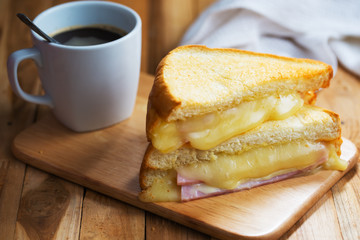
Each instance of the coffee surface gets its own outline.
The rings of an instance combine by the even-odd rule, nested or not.
[[[53,34],[53,38],[62,44],[66,45],[75,46],[85,46],[101,44],[113,41],[118,39],[126,35],[126,33],[124,30],[107,25],[90,25],[88,26],[84,26],[72,27],[61,30]]]

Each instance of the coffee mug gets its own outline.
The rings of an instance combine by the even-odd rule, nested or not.
[[[117,123],[130,117],[134,108],[137,92],[140,69],[141,47],[141,20],[137,13],[128,7],[116,3],[99,1],[77,1],[63,4],[47,9],[34,19],[34,23],[48,35],[86,26],[108,26],[125,31],[125,35],[115,40],[100,44],[81,46],[67,45],[47,42],[35,32],[31,31],[32,39],[34,45],[32,48],[19,50],[10,55],[8,61],[8,74],[10,83],[14,92],[26,101],[38,104],[44,104],[51,107],[56,118],[67,127],[78,132],[89,131],[104,128]],[[21,89],[17,76],[17,69],[20,62],[26,59],[33,59],[37,66],[39,75],[45,95],[33,95],[25,92]]]

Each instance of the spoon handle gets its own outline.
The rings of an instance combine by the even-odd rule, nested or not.
[[[59,43],[59,42],[49,36],[40,29],[25,15],[21,13],[17,13],[17,17],[28,26],[34,31],[37,33],[49,42],[55,43]]]

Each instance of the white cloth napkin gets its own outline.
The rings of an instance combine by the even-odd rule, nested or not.
[[[201,44],[210,47],[228,47],[293,57],[302,57],[320,60],[333,66],[335,73],[339,62],[347,69],[360,76],[360,0],[220,0],[204,11],[188,30],[181,41],[180,45],[193,44]]]

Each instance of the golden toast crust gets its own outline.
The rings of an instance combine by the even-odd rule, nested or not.
[[[235,49],[208,48],[204,46],[190,45],[176,48],[164,57],[157,67],[155,81],[149,96],[148,110],[153,109],[153,112],[149,111],[147,130],[157,121],[152,118],[160,118],[166,121],[184,120],[189,117],[208,113],[213,111],[224,110],[235,106],[242,101],[251,100],[260,96],[269,95],[279,91],[297,91],[303,94],[316,91],[320,88],[328,88],[333,72],[332,67],[317,60],[292,58]]]

